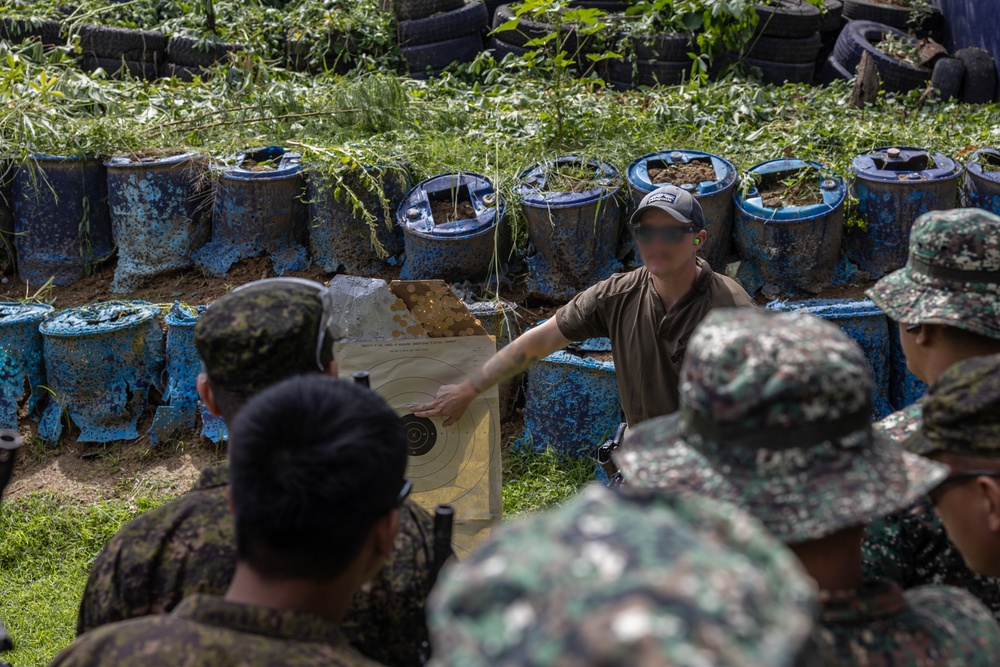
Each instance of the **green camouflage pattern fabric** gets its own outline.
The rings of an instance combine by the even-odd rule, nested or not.
[[[194,489],[183,496],[135,518],[108,542],[92,566],[79,611],[77,634],[114,622],[146,615],[167,613],[194,592],[221,595],[227,590],[236,566],[235,529],[227,503],[228,477],[225,466],[207,469]],[[368,657],[388,665],[421,665],[427,639],[425,604],[432,584],[434,558],[433,517],[410,500],[403,505],[392,557],[383,567],[378,576],[365,584],[356,593],[340,627],[350,642]]]
[[[906,589],[932,585],[952,586],[968,591],[988,607],[996,619],[1000,622],[1000,578],[983,576],[969,570],[961,554],[948,538],[946,532],[929,499],[922,498],[912,506],[871,522],[866,528],[862,551],[864,576],[875,579],[888,579],[896,582]]]
[[[872,431],[869,421],[872,380],[862,349],[835,325],[805,314],[730,309],[711,312],[694,334],[681,373],[681,410],[678,414],[650,420],[632,429],[615,457],[627,484],[692,492],[735,503],[749,511],[785,544],[814,540],[907,507],[946,477],[947,467],[907,452]]]
[[[973,358],[952,366],[931,385],[924,399],[924,410],[908,408],[908,412],[885,427],[885,432],[895,439],[908,439],[902,444],[927,452],[937,449],[988,456],[999,455],[1000,437],[1000,356]],[[925,498],[909,507],[867,525],[863,549],[863,563],[866,576],[893,579],[907,589],[930,584],[945,584],[969,591],[990,608],[1000,621],[1000,578],[982,576],[969,570],[961,554],[950,540],[929,499]],[[924,431],[936,434],[929,439],[925,437],[913,438],[923,425]],[[899,414],[895,413],[879,424]]]
[[[869,581],[856,591],[820,591],[823,608],[820,627],[817,632],[818,643],[830,653],[828,659],[831,664],[872,667],[938,667],[944,665],[983,667],[1000,664],[1000,629],[987,609],[967,592],[947,587],[925,587],[903,592],[896,583],[884,581]]]
[[[195,346],[214,387],[236,398],[248,398],[278,381],[299,374],[319,371],[316,359],[316,347],[323,314],[323,305],[317,291],[308,285],[270,281],[252,285],[225,295],[206,309],[199,318],[194,331]]]
[[[923,427],[903,444],[908,450],[922,454],[938,451],[956,454],[986,457],[1000,457],[1000,354],[968,358],[953,365],[943,372],[928,389],[923,400]]]
[[[469,558],[445,569],[429,603],[434,665],[456,667],[669,665],[677,667],[719,665],[778,667],[815,662],[800,662],[803,652],[813,650],[810,638],[818,608],[813,584],[794,557],[747,514],[702,498],[670,496],[633,489],[617,492],[594,483],[564,506],[508,524]]]
[[[922,402],[918,400],[910,405],[885,417],[874,425],[875,431],[884,435],[894,442],[903,445],[908,437],[920,430],[922,422]]]
[[[51,665],[57,667],[241,667],[249,665],[280,665],[290,667],[378,667],[378,663],[363,656],[347,642],[335,623],[316,615],[229,602],[219,597],[198,594],[186,599],[170,614],[129,620],[100,628],[80,637],[57,656]]]
[[[920,216],[914,223],[909,240],[909,258],[906,266],[883,278],[866,293],[891,319],[908,324],[931,323],[951,326],[989,337],[1000,338],[1000,223],[1000,217],[980,209],[957,209],[945,211],[931,211]],[[970,273],[935,277],[929,275],[927,269]],[[975,275],[970,272],[993,272],[993,276]]]

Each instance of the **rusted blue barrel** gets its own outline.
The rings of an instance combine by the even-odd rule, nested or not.
[[[207,306],[194,307],[175,302],[164,319],[167,326],[163,400],[165,404],[157,407],[151,427],[148,433],[153,444],[166,440],[181,432],[195,428],[199,402],[196,385],[197,377],[201,370],[201,362],[194,344],[194,327]],[[203,423],[207,424],[209,420],[215,419],[202,407]]]
[[[79,442],[103,442],[138,439],[137,421],[147,406],[150,387],[162,389],[161,378],[164,360],[163,334],[157,321],[159,307],[143,301],[111,301],[65,310],[43,322],[39,328],[44,340],[44,354],[50,400],[39,425],[39,435],[46,441],[57,442],[63,429],[63,411],[80,429]]]
[[[207,159],[194,152],[184,152],[161,157],[118,156],[105,161],[108,172],[108,196],[113,235],[118,248],[118,261],[110,289],[112,293],[129,293],[152,278],[168,272],[192,266],[191,254],[209,240],[211,233],[211,192],[207,175]]]
[[[5,302],[0,304],[0,429],[17,429],[18,403],[24,396],[27,388],[29,394],[27,409],[29,416],[37,417],[37,410],[41,400],[46,394],[44,389],[46,376],[43,354],[43,341],[38,329],[39,323],[52,314],[54,310],[51,305],[35,303]]]
[[[238,261],[267,253],[279,275],[291,271],[305,270],[309,266],[307,221],[308,211],[303,196],[305,187],[300,154],[288,152],[281,147],[267,147],[240,153],[225,163],[212,164],[211,169],[217,180],[212,223],[212,240],[193,254],[194,263],[211,275],[221,277]]]
[[[955,207],[958,193],[958,181],[963,169],[957,162],[940,153],[912,147],[882,147],[861,153],[852,162],[853,179],[852,188],[858,202],[858,213],[867,228],[854,227],[848,230],[846,249],[848,257],[871,279],[876,279],[905,265],[908,253],[908,239],[913,222],[922,214],[931,210],[947,210]]]
[[[622,182],[621,173],[613,166],[605,162],[565,156],[536,165],[520,174],[521,207],[534,253],[527,261],[530,273],[529,289],[535,296],[564,302],[580,291],[622,270],[622,266],[616,257],[621,231],[622,204],[619,198]],[[571,188],[572,177],[557,177],[560,173],[574,173],[579,175],[579,188]]]
[[[1000,215],[1000,151],[994,148],[985,148],[973,152],[965,165],[966,169],[962,190],[963,207],[980,208]]]
[[[597,449],[609,436],[613,436],[622,419],[621,404],[609,339],[591,339],[557,352],[532,365],[528,372],[528,384],[524,415],[523,444],[538,451],[552,448],[571,456],[595,459]]]
[[[876,421],[893,412],[889,397],[890,363],[890,344],[887,317],[871,300],[829,299],[812,299],[801,301],[776,301],[768,303],[766,308],[783,312],[807,313],[828,320],[837,325],[861,346],[869,363],[873,375],[872,420]]]
[[[56,285],[68,285],[84,277],[92,266],[110,256],[114,249],[108,205],[106,169],[100,159],[89,156],[63,156],[36,154],[19,165],[14,176],[13,191],[16,253],[19,259],[18,273],[22,281],[38,286],[53,278]]]
[[[394,215],[410,184],[406,166],[383,166],[364,169],[359,167],[341,174],[339,180],[312,169],[307,174],[308,191],[310,248],[314,261],[327,273],[342,272],[355,275],[368,276],[384,268],[386,259],[398,254],[403,250],[402,230],[396,226]]]
[[[738,180],[737,170],[730,162],[718,156],[698,151],[682,150],[667,150],[642,156],[631,163],[625,173],[632,194],[633,206],[637,206],[644,195],[664,185],[674,185],[691,192],[701,205],[705,219],[707,234],[706,242],[698,249],[698,254],[707,261],[716,272],[724,272],[732,251],[733,200],[732,195]]]
[[[506,221],[506,206],[488,177],[473,173],[454,173],[436,176],[421,182],[405,196],[396,213],[396,219],[404,234],[406,255],[401,274],[402,279],[433,279],[482,281],[489,278],[509,257],[511,241],[510,231]]]
[[[15,266],[16,254],[14,248],[15,239],[14,234],[13,195],[12,187],[14,170],[10,160],[0,159],[0,272],[5,273],[9,270],[13,270]]]
[[[844,207],[847,191],[843,180],[824,164],[796,159],[777,159],[758,164],[747,171],[745,178],[757,185],[734,195],[736,217],[734,226],[737,252],[741,260],[738,278],[751,295],[761,288],[767,296],[817,294],[831,283],[831,274],[838,264],[843,236]]]

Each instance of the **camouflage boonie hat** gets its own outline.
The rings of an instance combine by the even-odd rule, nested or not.
[[[1000,354],[967,359],[948,368],[928,389],[923,399],[923,422],[921,430],[909,437],[902,445],[910,451],[922,454],[938,451],[977,456],[1000,457]]]
[[[810,315],[747,309],[724,309],[712,311],[693,333],[681,371],[680,413],[647,421],[632,430],[615,456],[628,485],[667,488],[698,493],[737,504],[758,517],[782,542],[791,543],[817,539],[909,506],[947,476],[947,467],[909,453],[873,431],[870,422],[872,378],[862,349],[837,326]]]
[[[618,493],[594,483],[566,505],[504,526],[470,557],[445,569],[429,601],[429,624],[435,653],[431,665],[465,667],[532,665],[539,667],[739,665],[743,667],[779,667],[808,663],[814,649],[809,637],[819,612],[816,591],[795,557],[747,514],[700,497],[685,498],[633,489]]]
[[[206,372],[214,386],[237,398],[246,398],[286,378],[303,373],[318,372],[332,359],[329,352],[332,340],[317,360],[317,341],[325,313],[321,294],[322,284],[304,280],[270,279],[251,283],[234,290],[209,306],[199,318],[194,331],[194,342]]]
[[[931,211],[920,216],[914,223],[909,240],[909,257],[905,267],[881,279],[865,293],[892,319],[908,324],[932,323],[951,326],[993,338],[1000,338],[1000,217],[980,209],[957,209],[946,211]]]

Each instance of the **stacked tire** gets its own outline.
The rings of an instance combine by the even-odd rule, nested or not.
[[[940,31],[943,26],[943,15],[937,7],[927,7],[919,10],[872,0],[843,0],[843,14],[846,19],[853,21],[867,21],[882,24],[919,37],[936,36],[940,42]]]
[[[861,60],[863,53],[868,52],[878,70],[883,89],[890,92],[906,92],[913,89],[926,87],[931,77],[931,70],[925,67],[920,67],[885,53],[878,48],[878,44],[884,37],[891,36],[916,45],[917,39],[893,27],[869,21],[851,20],[843,29],[836,43],[833,55],[828,63],[830,70],[835,68],[846,78],[853,76]]]
[[[820,26],[820,36],[821,46],[816,62],[816,73],[820,72],[828,59],[832,54],[844,23],[843,12],[843,0],[824,0]]]
[[[180,80],[191,81],[197,76],[206,77],[207,69],[216,64],[229,58],[231,54],[245,48],[238,44],[201,40],[181,35],[171,36],[167,43],[166,50],[167,61],[162,69],[162,77],[175,77]]]
[[[114,77],[128,77],[151,81],[159,77],[160,64],[164,62],[167,40],[163,33],[152,31],[145,31],[106,27],[97,25],[84,25],[79,27],[78,34],[82,57],[81,65],[85,71],[93,72],[99,69]]]
[[[965,103],[976,104],[988,103],[996,100],[996,65],[993,57],[987,52],[979,48],[969,47],[957,51],[953,57],[945,57],[938,59],[933,68],[931,76],[931,83],[938,91],[943,100],[958,99]]]
[[[290,31],[286,38],[286,50],[287,62],[290,69],[301,72],[320,73],[324,71],[330,71],[340,74],[346,74],[355,64],[362,51],[360,34],[332,32],[318,37],[312,34],[302,34],[296,31]]]
[[[543,38],[555,31],[556,27],[552,24],[537,21],[525,16],[520,16],[516,29],[494,33],[490,39],[489,46],[497,62],[503,62],[508,55],[522,56],[535,49],[527,47],[529,41]],[[586,56],[592,38],[579,34],[572,25],[565,25],[559,39],[568,57],[575,57],[580,70],[585,72],[595,66]],[[493,30],[515,18],[516,13],[511,4],[505,4],[498,7],[494,14],[492,21]]]
[[[399,22],[397,32],[398,41],[413,78],[424,78],[438,74],[454,63],[471,62],[483,49],[483,31],[487,28],[489,12],[484,2],[475,1],[465,5],[463,0],[395,0],[394,11]]]
[[[744,53],[744,61],[749,67],[760,69],[763,83],[778,85],[785,83],[812,83],[814,76],[816,63],[822,43],[821,32],[821,9],[805,0],[773,0],[769,3],[754,5],[758,15],[758,26]]]
[[[12,43],[20,43],[34,39],[47,46],[53,46],[62,44],[60,23],[53,20],[33,20],[5,17],[0,17],[0,40]]]
[[[688,54],[696,48],[690,35],[681,33],[663,33],[650,36],[623,36],[620,43],[624,58],[605,61],[605,77],[609,86],[616,90],[623,91],[639,86],[676,85],[682,83],[691,71],[692,61]]]

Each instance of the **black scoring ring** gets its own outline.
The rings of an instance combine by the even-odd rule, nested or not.
[[[437,431],[433,422],[429,419],[410,414],[400,417],[406,433],[410,456],[421,456],[431,451],[437,442]]]

